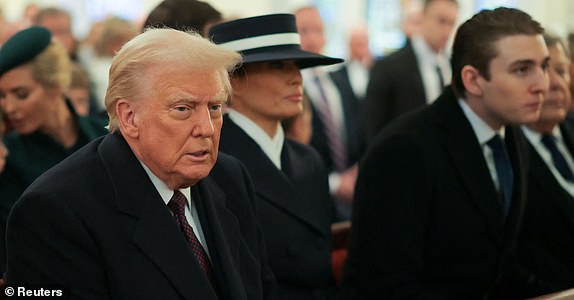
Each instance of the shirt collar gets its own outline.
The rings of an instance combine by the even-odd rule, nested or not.
[[[411,42],[413,49],[416,54],[418,58],[423,59],[420,61],[430,61],[434,64],[439,63],[440,59],[447,56],[444,51],[438,53],[433,50],[428,44],[421,36],[416,35],[412,37]]]
[[[523,131],[527,137],[531,142],[536,143],[540,142],[542,137],[542,134],[532,129],[526,125],[522,125],[521,128],[522,126]],[[552,131],[551,135],[558,141],[562,141],[562,135],[559,126],[555,126]]]
[[[160,196],[165,203],[167,205],[171,199],[174,193],[174,190],[170,189],[165,182],[164,182],[159,178],[140,160],[142,166],[146,172]],[[188,207],[190,207],[191,192],[189,187],[178,190],[186,197]]]
[[[228,113],[231,120],[237,125],[250,137],[257,143],[262,150],[278,169],[281,169],[281,153],[284,142],[284,132],[282,127],[279,123],[274,137],[270,137],[262,128],[246,116],[235,110],[229,109]]]
[[[464,99],[460,98],[459,97],[458,102],[466,117],[470,123],[476,136],[478,140],[480,145],[483,145],[487,142],[496,134],[500,135],[503,140],[505,136],[505,127],[503,126],[500,130],[496,131],[486,124],[469,106]]]

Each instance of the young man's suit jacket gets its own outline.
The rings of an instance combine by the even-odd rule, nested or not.
[[[12,284],[61,284],[70,288],[73,299],[218,299],[209,282],[197,263],[180,229],[140,163],[123,138],[117,134],[109,134],[86,146],[36,180],[14,207],[9,218],[7,234],[7,283]],[[237,160],[221,153],[212,174],[192,187],[192,200],[196,204],[214,268],[219,299],[269,299],[274,286],[274,280],[266,262],[264,246],[254,212],[254,196],[251,184],[244,168]]]
[[[381,132],[361,163],[354,206],[348,258],[344,273],[344,286],[346,297],[356,299],[484,299],[497,283],[506,264],[508,255],[515,244],[524,209],[526,172],[526,142],[519,128],[507,127],[505,140],[513,166],[514,182],[512,204],[506,221],[503,216],[503,206],[490,175],[481,147],[453,92],[448,87],[434,104],[397,119]]]

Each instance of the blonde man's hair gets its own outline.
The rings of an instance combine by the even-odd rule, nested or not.
[[[60,88],[65,91],[70,86],[71,78],[72,66],[67,52],[65,48],[61,43],[54,39],[53,38],[48,47],[33,59],[30,63],[32,70],[33,78],[43,86],[49,88]]]
[[[134,25],[134,24],[127,20],[121,18],[115,17],[110,17],[103,22],[102,27],[101,34],[94,46],[96,54],[101,57],[110,57],[114,55],[113,51],[118,49],[110,49],[110,45],[115,44],[119,42],[126,42],[130,39],[138,34],[138,31]]]
[[[143,86],[142,77],[150,67],[157,66],[172,65],[178,68],[185,68],[190,72],[215,71],[219,74],[225,91],[228,97],[231,93],[231,85],[229,79],[229,74],[241,60],[241,56],[237,53],[220,47],[205,39],[200,34],[191,31],[185,32],[167,28],[150,28],[125,44],[113,59],[109,74],[109,83],[105,98],[105,103],[110,122],[109,129],[112,133],[118,130],[119,126],[115,108],[118,99],[129,99],[133,101],[140,101],[141,96],[145,95],[147,86]]]

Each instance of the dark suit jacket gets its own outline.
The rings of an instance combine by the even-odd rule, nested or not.
[[[281,160],[282,164],[282,172],[272,163],[257,144],[240,128],[230,118],[226,117],[223,126],[220,145],[221,150],[239,159],[248,169],[254,184],[258,208],[257,215],[263,230],[269,256],[269,261],[278,283],[278,297],[288,299],[329,299],[333,295],[334,283],[330,262],[331,242],[330,225],[333,219],[334,210],[332,201],[328,198],[328,188],[326,172],[316,152],[307,146],[286,140],[283,147]]]
[[[521,293],[521,297],[529,297],[574,287],[574,199],[560,185],[532,145],[530,145],[531,159],[531,168],[529,172],[528,202],[523,227],[519,241],[518,253],[521,263],[539,279],[549,284],[548,289],[539,293]],[[570,152],[574,155],[574,125],[565,121],[560,127],[562,135]]]
[[[515,244],[524,205],[526,172],[525,167],[526,142],[519,128],[506,127],[506,143],[512,162],[515,180],[512,203],[508,217],[504,223],[502,204],[492,180],[480,146],[470,124],[449,87],[434,104],[400,118],[381,132],[361,163],[354,205],[348,257],[344,272],[344,287],[347,298],[361,299],[483,299],[497,282],[502,273],[508,255]]]
[[[347,166],[348,168],[358,161],[364,152],[366,145],[364,134],[364,128],[361,119],[361,110],[360,103],[353,91],[345,68],[342,68],[346,71],[339,71],[334,73],[330,73],[329,76],[338,90],[342,101],[342,109],[345,126],[344,136],[346,136]],[[328,141],[323,123],[317,110],[311,101],[313,117],[312,122],[312,134],[310,143],[313,148],[315,148],[323,160],[329,172],[333,171],[333,163]]]
[[[121,136],[110,134],[91,143],[60,164],[48,171],[33,183],[14,207],[9,218],[7,233],[7,283],[12,284],[34,284],[57,283],[71,287],[72,299],[218,299],[206,277],[202,272],[175,221],[136,157]],[[192,187],[193,200],[196,204],[214,267],[220,299],[268,299],[273,286],[273,277],[266,264],[264,247],[253,210],[253,193],[246,171],[237,160],[221,154],[211,175]],[[223,186],[217,182],[222,178],[226,181]]]
[[[371,71],[369,83],[367,89],[364,106],[366,127],[366,137],[369,144],[378,132],[393,119],[426,103],[426,98],[423,81],[420,73],[417,60],[411,43],[407,43],[404,47],[379,61],[376,62]]]

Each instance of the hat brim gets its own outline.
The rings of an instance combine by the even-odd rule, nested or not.
[[[242,51],[241,53],[243,57],[243,65],[256,62],[287,60],[295,60],[300,69],[318,66],[331,65],[343,62],[345,60],[342,59],[330,57],[302,50],[297,47],[288,48],[282,47],[268,47],[264,48],[258,48],[257,51]]]

